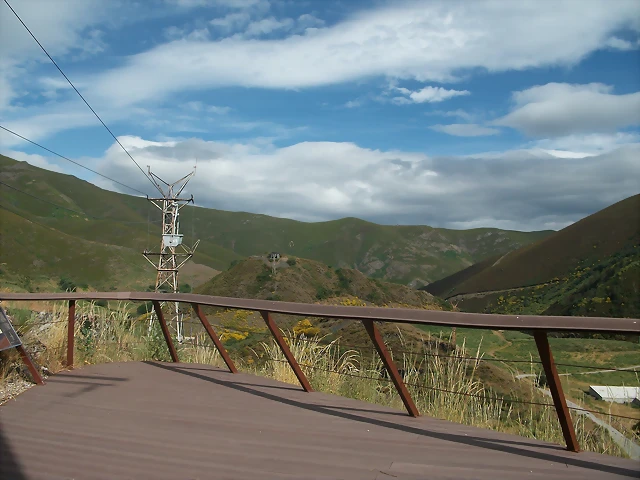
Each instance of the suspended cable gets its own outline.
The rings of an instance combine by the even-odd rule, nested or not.
[[[93,216],[88,214],[65,207],[58,204],[42,198],[24,191],[20,189],[1,181],[0,180],[0,185],[3,185],[13,190],[35,199],[51,205],[57,208],[61,209],[96,220],[100,220],[111,221],[123,224],[136,224],[155,223],[159,223],[159,221],[154,221],[147,219],[147,222],[133,221],[121,221],[117,219],[102,217]]]
[[[55,61],[43,46],[21,18],[8,2],[8,0],[4,0],[5,3],[24,27],[63,76],[74,90],[111,135],[146,178],[155,186],[154,182],[149,177],[118,139],[88,102],[74,85]]]
[[[70,159],[60,154],[53,151],[48,148],[17,133],[1,125],[0,124],[0,129],[4,130],[26,141],[55,155],[76,165],[100,176],[104,178],[129,189],[136,192],[146,196],[146,194],[138,189],[134,188],[98,172],[80,163]]]
[[[58,231],[52,227],[38,222],[19,213],[5,206],[0,203],[0,208],[5,210],[30,222],[41,227]],[[130,259],[125,259],[118,251],[114,249],[111,253],[115,254],[118,257],[125,262],[128,266],[136,268],[142,272],[147,273],[147,270],[143,267],[134,263],[132,263]],[[50,201],[46,203],[51,203]],[[64,208],[63,206],[59,208]]]
[[[19,192],[32,198],[36,199],[54,206],[61,209],[74,213],[84,216],[87,216],[92,218],[96,218],[98,217],[93,217],[84,213],[64,207],[55,203],[42,198],[38,197],[27,192],[21,190],[4,182],[0,181],[0,184]]]

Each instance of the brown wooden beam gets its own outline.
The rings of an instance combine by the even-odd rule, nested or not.
[[[231,373],[238,373],[238,372],[234,364],[216,333],[209,322],[200,305],[196,303],[191,303],[192,306],[195,312],[209,336],[215,345],[220,354],[228,367]]]
[[[260,311],[261,314],[273,336],[294,372],[301,385],[306,392],[312,392],[313,390],[308,380],[304,374],[284,339],[278,327],[268,311]]]
[[[158,317],[159,322],[173,362],[179,362],[178,355],[172,340],[162,311],[160,302],[154,299],[153,303],[155,312]]]
[[[27,367],[35,383],[43,386],[44,382],[36,366],[26,351],[23,345],[20,345],[16,347],[21,357],[23,362]]]
[[[373,343],[378,353],[408,412],[412,417],[419,417],[419,412],[413,401],[391,356],[378,330],[373,321],[369,319],[364,319],[363,324]]]
[[[580,450],[572,420],[566,401],[548,340],[546,332],[542,331],[535,331],[534,336],[536,344],[544,370],[548,386],[551,393],[557,414],[567,447],[567,450],[574,452],[579,452]]]
[[[69,300],[68,320],[67,343],[67,368],[73,368],[74,362],[74,342],[75,324],[75,320],[76,300]]]

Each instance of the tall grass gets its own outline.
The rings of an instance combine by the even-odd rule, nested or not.
[[[464,343],[455,347],[447,356],[439,356],[438,342],[424,341],[419,352],[407,345],[399,333],[403,351],[393,359],[404,373],[404,380],[421,414],[468,425],[492,429],[550,442],[562,444],[563,438],[554,409],[531,405],[524,406],[504,401],[484,385],[478,377],[480,349],[471,358]],[[285,339],[315,390],[402,409],[403,404],[393,385],[385,378],[385,371],[377,354],[343,348],[338,340],[326,344],[324,338],[287,335]],[[169,361],[170,357],[158,323],[149,331],[147,317],[130,315],[130,305],[123,302],[105,309],[93,303],[79,302],[76,311],[75,343],[75,365],[115,362],[154,360]],[[67,308],[53,303],[45,317],[35,312],[23,319],[17,327],[25,343],[40,365],[55,373],[65,368],[67,328]],[[233,358],[239,369],[296,385],[297,379],[277,344],[272,340],[254,345],[252,358]],[[578,439],[583,449],[623,457],[625,453],[613,442],[608,433],[580,415],[573,417]],[[224,366],[218,351],[212,348],[204,330],[195,330],[192,343],[178,346],[180,361]],[[13,370],[6,365],[19,363],[17,356],[6,356],[0,373],[5,382]],[[531,381],[528,398],[548,404]]]

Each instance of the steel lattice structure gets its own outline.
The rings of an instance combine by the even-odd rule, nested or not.
[[[157,272],[155,287],[155,292],[166,290],[176,294],[179,290],[178,278],[179,270],[193,255],[199,243],[199,239],[190,249],[182,243],[183,235],[179,233],[179,211],[188,204],[193,202],[193,195],[189,198],[179,198],[189,180],[194,176],[195,170],[189,174],[173,183],[168,183],[152,172],[149,167],[149,176],[162,196],[161,198],[147,198],[152,204],[162,212],[162,238],[159,252],[151,252],[146,249],[143,253],[148,262],[155,267]],[[176,333],[179,343],[183,340],[182,320],[180,315],[178,302],[174,302],[174,314],[173,318],[176,328]]]

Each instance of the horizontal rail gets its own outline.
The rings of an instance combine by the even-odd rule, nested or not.
[[[640,319],[623,318],[549,316],[525,315],[483,314],[418,309],[341,306],[260,300],[191,294],[140,292],[78,292],[56,293],[10,293],[0,292],[0,300],[28,301],[75,300],[152,301],[163,301],[191,303],[214,307],[229,308],[303,316],[360,320],[366,319],[389,322],[501,330],[526,330],[640,334]]]

